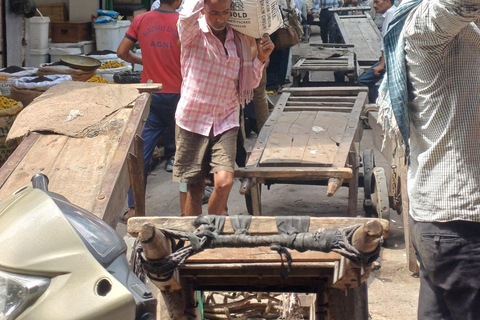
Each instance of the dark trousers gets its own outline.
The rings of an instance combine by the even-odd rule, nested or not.
[[[321,9],[319,17],[320,22],[321,36],[322,42],[326,44],[329,43],[336,43],[337,35],[337,27],[333,12],[329,11],[327,10],[329,9]]]
[[[153,93],[152,95],[149,114],[143,131],[141,136],[144,141],[144,161],[145,185],[147,177],[150,163],[154,149],[161,135],[164,134],[164,156],[168,159],[175,155],[175,115],[176,107],[180,98],[180,94],[168,93]],[[133,208],[134,206],[132,191],[130,187],[128,194],[128,204],[129,208]]]
[[[366,71],[360,76],[358,80],[358,84],[361,86],[365,86],[369,88],[369,94],[368,92],[369,99],[369,103],[376,103],[376,101],[378,97],[378,88],[376,84],[383,76],[383,74],[379,76],[375,75],[373,68],[379,65],[379,62],[376,62],[371,68]]]
[[[267,68],[267,75],[266,90],[276,90],[280,85],[283,86],[286,80],[289,58],[290,48],[285,49],[281,50],[274,49],[270,56],[270,60],[269,64]],[[272,41],[274,42],[278,34],[279,33],[275,32],[271,36]]]
[[[416,222],[410,217],[410,234],[420,265],[420,289],[418,307],[418,320],[480,320],[480,223],[461,221],[456,221],[441,223]]]

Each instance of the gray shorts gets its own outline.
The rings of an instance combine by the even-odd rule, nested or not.
[[[236,147],[238,128],[234,128],[214,137],[212,131],[208,138],[199,134],[193,133],[176,126],[175,139],[176,137],[176,151],[173,172],[173,181],[187,183],[196,183],[204,181],[207,175],[222,171],[234,172],[236,152]]]

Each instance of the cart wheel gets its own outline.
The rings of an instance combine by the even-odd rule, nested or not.
[[[364,173],[363,175],[364,197],[364,207],[365,213],[367,217],[371,217],[375,213],[372,207],[371,195],[372,191],[372,173],[375,166],[374,152],[373,149],[364,149],[362,158],[363,162],[363,169]]]
[[[372,172],[371,196],[372,208],[374,208],[375,214],[380,218],[390,221],[390,207],[385,173],[384,168],[380,167],[375,167]]]

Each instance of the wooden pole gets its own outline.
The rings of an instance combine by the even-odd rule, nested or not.
[[[143,140],[139,135],[136,135],[134,139],[134,154],[129,153],[127,158],[129,173],[130,183],[132,190],[135,208],[135,216],[145,216],[145,182],[144,163]]]

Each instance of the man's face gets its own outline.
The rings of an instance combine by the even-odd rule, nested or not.
[[[220,31],[224,29],[230,16],[231,0],[205,0],[205,6],[203,11],[205,15],[207,23],[214,31]]]
[[[389,0],[374,0],[373,5],[377,13],[383,14],[384,13],[392,6]]]

